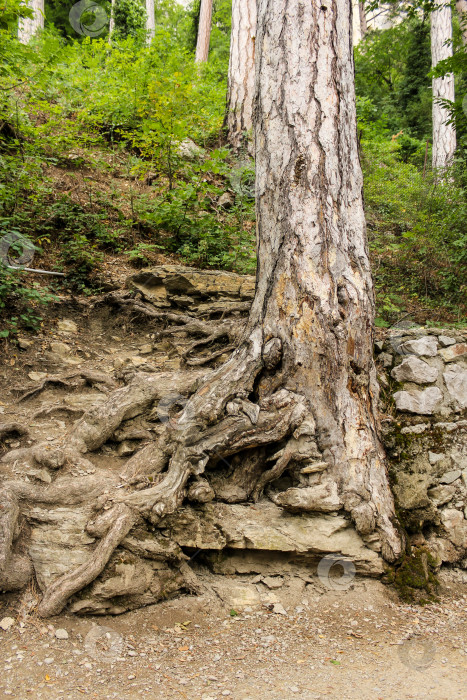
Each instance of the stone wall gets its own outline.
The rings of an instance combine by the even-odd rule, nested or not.
[[[387,338],[376,343],[376,357],[382,391],[381,400],[383,435],[391,465],[390,472],[399,515],[414,544],[426,546],[439,563],[456,563],[467,568],[467,338],[466,332],[436,329],[417,328],[412,330],[395,329],[389,332]]]

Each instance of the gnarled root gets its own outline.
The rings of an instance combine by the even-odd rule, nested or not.
[[[112,515],[112,524],[109,530],[96,547],[91,558],[77,569],[71,571],[55,580],[51,586],[47,589],[37,610],[38,616],[47,617],[58,614],[62,611],[70,597],[92,582],[103,570],[115,549],[131,530],[138,518],[135,512],[123,504],[119,504],[114,507]]]

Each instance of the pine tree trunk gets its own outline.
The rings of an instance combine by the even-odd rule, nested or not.
[[[336,0],[324,3],[305,3],[300,0],[260,0],[258,11],[256,97],[257,103],[256,144],[258,257],[257,290],[250,317],[250,343],[261,348],[272,338],[279,338],[283,349],[282,370],[284,387],[303,396],[315,426],[318,444],[329,467],[328,479],[335,483],[344,508],[351,514],[360,533],[368,536],[378,530],[386,558],[391,559],[400,552],[400,543],[392,522],[394,509],[376,418],[378,390],[372,352],[374,305],[362,196],[362,175],[358,157],[351,27],[351,0]]]
[[[154,39],[155,33],[155,15],[154,0],[146,0],[146,13],[147,17],[146,24],[147,40],[147,44],[150,45]]]
[[[20,20],[18,28],[18,38],[21,43],[27,44],[39,29],[44,29],[44,0],[29,0],[28,5],[34,12],[34,16],[31,18],[25,18]]]
[[[462,39],[465,46],[467,43],[467,0],[457,0],[456,5],[457,11],[458,13],[462,31]]]
[[[255,45],[256,23],[256,10],[257,0],[232,0],[232,26],[228,86],[227,115],[228,141],[237,152],[245,143],[252,152],[253,107],[255,76]]]
[[[450,164],[456,148],[456,132],[452,125],[446,124],[450,113],[438,102],[439,98],[455,101],[455,88],[454,77],[452,73],[440,78],[434,78],[432,82],[433,102],[433,168],[437,170],[443,170]],[[453,55],[452,45],[448,43],[452,38],[452,17],[451,8],[438,2],[439,8],[431,13],[431,42],[432,66],[435,67],[440,61]]]
[[[212,0],[201,0],[200,14],[199,21],[197,43],[195,60],[197,64],[208,61],[211,28],[212,16]]]

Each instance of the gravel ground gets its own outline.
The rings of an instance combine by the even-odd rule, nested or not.
[[[273,590],[280,603],[273,612],[265,606],[232,611],[228,600],[212,593],[197,597],[184,597],[115,617],[83,618],[64,615],[45,622],[22,613],[20,602],[4,597],[0,601],[0,624],[10,629],[0,629],[0,697],[57,699],[92,698],[188,698],[192,700],[245,700],[302,698],[307,699],[329,698],[370,700],[408,698],[431,698],[439,700],[467,697],[467,577],[460,573],[445,574],[441,602],[422,608],[399,603],[394,593],[375,580],[358,580],[346,591],[322,591],[311,584],[300,586],[293,580],[277,580],[281,590]],[[238,591],[238,578],[231,583]]]

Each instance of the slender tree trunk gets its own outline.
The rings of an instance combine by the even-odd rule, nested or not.
[[[358,5],[359,16],[361,35],[363,39],[366,34],[368,29],[368,28],[365,11],[365,6],[364,2],[359,2]]]
[[[155,33],[155,15],[154,0],[146,0],[146,13],[147,17],[146,24],[147,40],[147,44],[150,45],[154,39]]]
[[[34,16],[31,18],[25,18],[20,20],[18,28],[18,38],[21,43],[27,44],[39,29],[44,29],[44,0],[29,0],[28,5],[34,12]]]
[[[115,18],[114,14],[115,6],[115,0],[111,0],[111,9],[109,25],[109,32],[108,39],[110,43],[115,27]]]
[[[449,112],[438,102],[439,98],[455,101],[455,88],[454,77],[452,73],[440,78],[434,78],[432,82],[433,102],[433,168],[439,170],[445,169],[452,159],[456,148],[456,133],[454,127],[448,124]],[[453,45],[449,43],[452,38],[452,15],[450,6],[443,6],[442,2],[438,2],[439,8],[431,13],[431,42],[432,66],[435,67],[440,61],[453,55]]]
[[[253,108],[255,76],[255,46],[256,24],[256,10],[257,0],[232,0],[232,26],[228,86],[227,116],[228,140],[232,147],[238,151],[245,142],[251,151],[252,149]]]
[[[457,0],[456,5],[457,11],[458,13],[462,31],[462,39],[465,46],[467,43],[467,0]]]
[[[197,43],[195,60],[197,64],[208,61],[211,28],[212,16],[212,0],[201,0],[200,16],[199,21]]]

